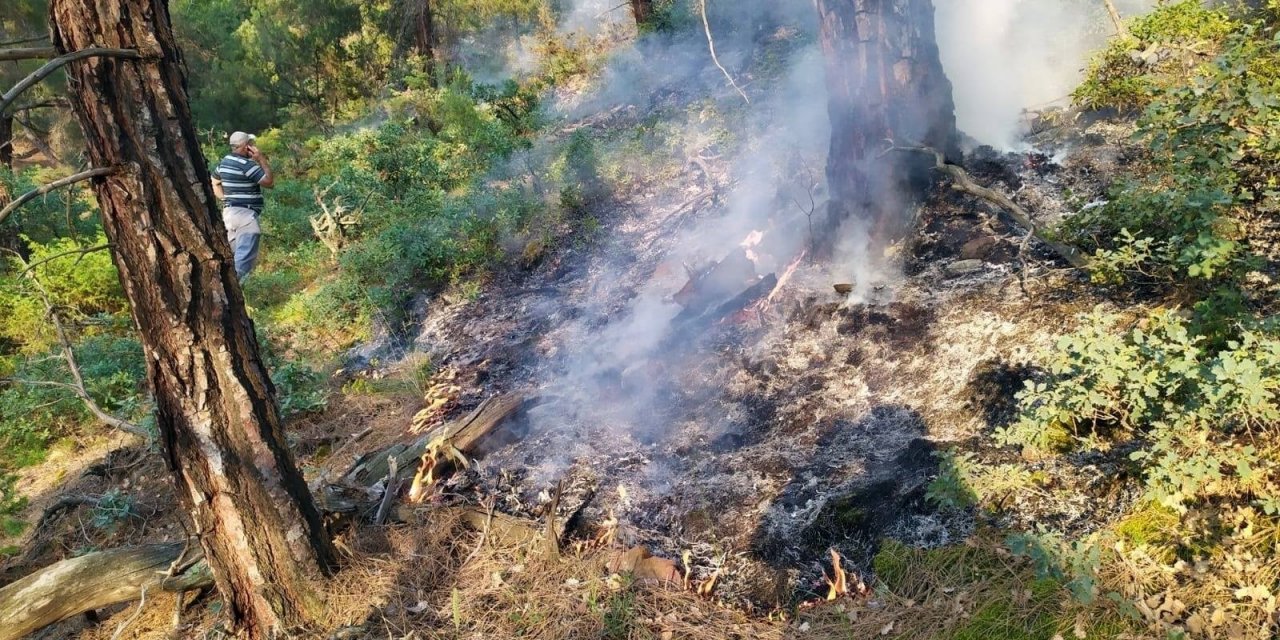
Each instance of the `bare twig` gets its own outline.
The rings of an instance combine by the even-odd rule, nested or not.
[[[0,98],[0,113],[5,112],[19,95],[63,66],[71,62],[91,57],[114,57],[132,59],[140,59],[144,56],[139,51],[128,49],[100,48],[89,48],[70,53],[54,58],[19,82]]]
[[[146,604],[147,589],[150,585],[142,587],[139,605],[135,613],[129,618],[121,623],[111,637],[111,640],[119,640],[125,630],[140,616],[144,609]]]
[[[398,464],[395,456],[388,456],[388,473],[386,478],[384,492],[374,519],[374,525],[381,526],[385,522],[400,484],[397,479]]]
[[[0,42],[0,47],[6,47],[37,42],[48,42],[48,35],[35,35],[5,42]]]
[[[18,277],[22,277],[30,273],[37,267],[61,258],[73,255],[80,255],[82,259],[83,256],[94,252],[106,250],[113,248],[113,244],[109,243],[101,245],[73,250],[56,254],[40,260],[33,262],[27,264],[23,271],[18,274]]]
[[[55,330],[56,335],[62,348],[64,358],[75,384],[55,383],[46,383],[68,388],[78,396],[89,410],[99,421],[108,426],[139,437],[146,441],[150,442],[150,434],[140,426],[111,415],[101,408],[88,392],[83,376],[74,354],[70,340],[48,293],[29,268],[24,271],[44,303],[47,315]],[[30,384],[35,381],[24,381]]]
[[[704,29],[708,42],[710,54],[715,64],[722,72],[736,91],[740,94],[744,101],[750,104],[749,98],[739,86],[731,75],[720,62],[716,53],[714,42],[707,16],[705,0],[699,0],[700,11]]]
[[[1005,195],[979,184],[960,166],[948,163],[944,155],[938,150],[925,146],[898,146],[889,140],[890,146],[884,153],[892,151],[907,151],[931,154],[935,160],[935,167],[952,178],[952,188],[959,191],[981,198],[1004,209],[1016,223],[1051,249],[1075,268],[1087,268],[1089,260],[1073,247],[1055,241],[1047,237],[1042,230],[1031,218],[1028,212]]]
[[[119,170],[114,167],[95,168],[72,175],[41,186],[20,196],[0,210],[0,224],[4,221],[12,212],[27,202],[39,196],[44,195],[58,188],[97,177],[112,175]]]
[[[56,49],[52,47],[27,47],[21,48],[0,49],[0,61],[13,61],[33,59],[41,59],[53,57],[57,54]]]

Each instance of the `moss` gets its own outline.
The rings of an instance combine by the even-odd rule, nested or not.
[[[1129,543],[1133,545],[1160,545],[1169,542],[1169,534],[1176,529],[1180,519],[1177,513],[1170,509],[1157,505],[1151,505],[1126,517],[1116,525],[1115,531]]]

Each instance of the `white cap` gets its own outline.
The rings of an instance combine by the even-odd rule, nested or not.
[[[246,133],[241,131],[237,131],[229,135],[229,144],[233,147],[238,147],[244,144],[254,141],[257,137],[255,135]]]

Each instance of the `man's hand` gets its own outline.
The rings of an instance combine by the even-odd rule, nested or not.
[[[261,163],[267,160],[267,155],[254,145],[251,145],[248,149],[250,156],[250,158],[257,162]]]

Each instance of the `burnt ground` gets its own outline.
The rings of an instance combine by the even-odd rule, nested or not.
[[[720,598],[762,611],[819,590],[827,549],[835,548],[865,574],[878,541],[887,535],[922,547],[961,541],[973,531],[974,513],[940,512],[924,496],[938,469],[937,450],[974,447],[991,429],[1012,419],[1032,349],[1068,328],[1072,317],[1094,303],[1076,298],[1071,278],[985,204],[937,190],[923,208],[914,237],[890,251],[893,268],[866,301],[854,303],[831,288],[845,279],[832,264],[803,261],[771,301],[725,317],[687,321],[672,297],[688,281],[679,261],[682,228],[714,229],[725,211],[709,198],[701,208],[685,206],[700,193],[695,175],[688,185],[625,200],[603,222],[605,231],[595,243],[572,247],[529,271],[508,273],[474,300],[428,307],[416,345],[464,382],[460,411],[495,393],[518,390],[536,398],[525,414],[485,448],[477,466],[450,481],[444,501],[493,501],[500,512],[539,518],[560,486],[560,518],[570,519],[572,537],[591,539],[607,519],[621,521],[620,541],[675,558],[690,549],[700,578],[721,568]],[[1042,155],[995,155],[985,151],[974,161],[981,179],[1003,183],[1022,200],[1060,200],[1065,189],[1100,192],[1085,159],[1073,156],[1065,167]],[[1095,503],[1085,494],[1076,504],[1061,508],[1058,524],[1080,521]]]

